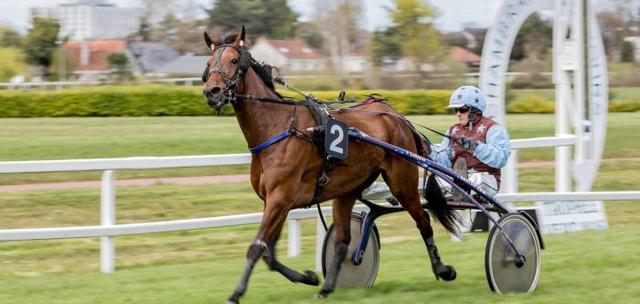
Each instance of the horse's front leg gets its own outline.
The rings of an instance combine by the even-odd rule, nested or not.
[[[324,298],[334,291],[342,262],[343,262],[348,252],[348,246],[350,242],[351,236],[350,226],[352,209],[355,202],[355,198],[338,198],[333,201],[333,211],[335,238],[334,242],[335,252],[326,274],[325,281],[318,295],[318,298]]]
[[[289,206],[283,198],[283,196],[278,196],[278,199],[273,195],[268,197],[266,202],[262,220],[257,236],[253,243],[248,247],[246,258],[247,258],[246,265],[241,278],[233,293],[228,299],[228,303],[239,303],[239,299],[246,292],[249,279],[256,262],[264,254],[272,240],[279,234],[283,224],[288,214]]]
[[[315,286],[319,285],[319,281],[318,277],[315,272],[310,270],[306,270],[302,273],[296,271],[288,267],[277,260],[276,255],[276,244],[278,240],[280,235],[277,235],[268,246],[263,256],[264,260],[272,271],[277,271],[292,282],[301,283]]]

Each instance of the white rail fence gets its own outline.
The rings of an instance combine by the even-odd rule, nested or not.
[[[105,170],[102,176],[100,207],[101,217],[101,225],[93,226],[23,229],[0,229],[0,241],[13,241],[101,237],[101,257],[100,268],[103,273],[109,273],[115,271],[115,246],[113,240],[116,236],[201,229],[260,223],[263,213],[257,213],[193,219],[130,224],[116,224],[115,175],[114,170],[125,169],[146,169],[236,165],[249,164],[251,154],[229,154],[223,155],[184,156],[168,157],[139,157],[92,159],[28,161],[0,162],[0,173],[14,173]],[[640,191],[622,191],[620,192],[576,192],[502,193],[497,195],[498,199],[504,202],[543,200],[573,201],[586,200],[640,200]],[[301,219],[316,218],[316,268],[319,269],[324,231],[316,209],[292,210],[288,217],[288,256],[299,256],[301,245]],[[513,185],[517,185],[517,150],[529,148],[568,146],[574,144],[574,136],[559,136],[512,140],[511,145],[514,150],[510,161],[511,165],[503,178]],[[331,215],[331,207],[325,207],[321,210],[326,217]],[[366,206],[357,205],[354,210],[359,211],[367,210]]]

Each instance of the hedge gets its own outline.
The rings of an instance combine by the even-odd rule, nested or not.
[[[16,91],[0,91],[0,117],[62,117],[119,116],[188,116],[211,115],[212,111],[206,104],[199,87],[192,87],[168,85],[143,85],[141,86],[109,86],[38,92]],[[405,90],[399,91],[369,90],[367,91],[348,91],[347,96],[355,97],[356,100],[363,100],[365,94],[377,93],[387,98],[392,106],[398,111],[405,114],[440,114],[447,113],[446,107],[451,92],[444,90]],[[520,96],[506,106],[509,113],[552,113],[554,109],[553,102],[536,95]],[[626,100],[624,101],[611,101],[609,111],[640,111],[640,102]],[[309,92],[321,100],[335,100],[339,93],[338,91]],[[226,107],[222,115],[232,115],[232,107]],[[283,94],[296,98],[300,97],[291,92],[283,91]]]

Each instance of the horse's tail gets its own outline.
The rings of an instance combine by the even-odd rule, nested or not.
[[[431,174],[428,178],[423,190],[424,197],[427,201],[426,207],[430,214],[448,231],[456,235],[460,235],[457,228],[457,222],[459,221],[458,214],[448,205],[446,200],[444,197],[440,187],[433,174]]]

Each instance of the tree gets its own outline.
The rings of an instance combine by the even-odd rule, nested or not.
[[[0,48],[0,82],[9,81],[13,77],[20,74],[24,75],[26,69],[24,60],[22,52],[18,49],[14,48]]]
[[[130,78],[130,72],[128,68],[128,59],[125,54],[121,53],[112,53],[106,58],[111,69],[115,70],[115,74],[119,80],[122,80]]]
[[[323,39],[325,48],[328,50],[334,72],[338,74],[344,86],[347,81],[345,67],[345,61],[349,54],[352,44],[357,40],[359,31],[358,24],[358,20],[360,19],[361,11],[359,0],[339,0],[327,1],[317,0],[314,4],[315,11],[314,22]]]
[[[26,37],[24,43],[23,48],[26,58],[27,63],[39,66],[41,68],[41,72],[44,76],[48,76],[48,69],[51,63],[53,54],[57,48],[57,43],[60,26],[56,20],[51,18],[33,18],[33,25]]]
[[[22,42],[22,38],[20,34],[16,31],[12,29],[3,27],[0,27],[0,47],[20,47]]]
[[[141,41],[145,41],[146,42],[151,41],[152,27],[150,23],[149,18],[145,16],[144,16],[140,18],[140,24],[137,33],[137,35]]]
[[[395,28],[389,28],[389,29],[374,32],[371,45],[372,49],[372,57],[373,63],[377,66],[382,66],[384,57],[395,60],[399,59],[402,55],[402,50],[400,42],[399,36]]]
[[[404,56],[411,57],[418,67],[421,62],[435,61],[443,55],[442,45],[438,32],[433,24],[434,19],[437,15],[435,10],[431,6],[425,2],[420,0],[396,0],[396,4],[394,9],[390,10],[391,18],[394,24],[381,32],[374,33],[374,37],[372,42],[374,53],[374,60],[377,64],[381,63],[380,59],[384,57],[397,58]]]
[[[213,9],[204,9],[209,16],[208,20],[210,27],[218,27],[225,31],[237,31],[241,25],[245,25],[249,32],[254,35],[265,35],[271,38],[283,39],[292,37],[295,30],[297,15],[288,5],[286,0],[213,0]]]
[[[441,51],[441,45],[438,32],[433,24],[436,14],[435,10],[425,2],[420,0],[396,0],[396,9],[391,12],[391,17],[400,39],[399,42],[404,56],[413,57],[417,63],[433,60],[439,56]]]
[[[318,49],[322,49],[324,45],[324,39],[314,23],[308,22],[300,22],[296,28],[296,36],[303,40],[306,44],[314,48]]]
[[[621,62],[630,63],[634,62],[634,53],[635,49],[633,43],[632,43],[628,41],[624,41],[621,50],[621,56],[620,60]]]
[[[597,19],[600,26],[605,48],[605,50],[609,57],[610,57],[617,52],[619,46],[621,46],[624,39],[624,21],[620,15],[615,12],[611,11],[602,11],[597,14]]]
[[[542,60],[549,52],[552,48],[552,38],[553,29],[551,21],[542,19],[539,14],[536,13],[529,17],[523,24],[514,43],[511,55],[511,59],[517,60],[521,60],[527,57],[534,56]]]
[[[263,26],[265,29],[265,35],[272,38],[281,39],[293,37],[295,31],[296,21],[298,17],[298,14],[291,10],[287,3],[287,0],[262,0],[263,9],[260,18],[264,21]]]
[[[199,53],[206,54],[206,49],[203,44],[202,39],[202,33],[206,28],[204,20],[182,20],[170,13],[165,16],[153,30],[151,34],[151,41],[161,41],[165,42],[180,53]],[[216,31],[215,35],[222,34],[217,32]]]

